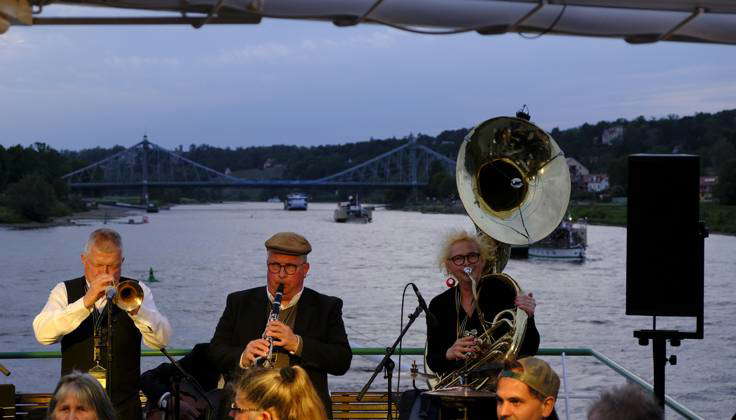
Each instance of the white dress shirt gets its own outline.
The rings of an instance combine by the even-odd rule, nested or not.
[[[49,345],[60,341],[63,336],[72,332],[93,312],[92,308],[86,308],[82,297],[69,305],[65,283],[61,282],[52,289],[47,302],[43,309],[35,318],[33,322],[33,328],[37,341],[44,345]],[[152,349],[160,349],[168,344],[171,334],[171,327],[166,317],[159,313],[156,307],[151,290],[144,283],[139,282],[144,294],[144,299],[136,315],[128,314],[141,333],[144,343]],[[95,307],[101,312],[106,304],[107,300],[104,296],[95,302]],[[91,286],[87,283],[87,287]]]

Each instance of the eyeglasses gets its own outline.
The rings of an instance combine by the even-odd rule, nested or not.
[[[300,265],[290,264],[282,264],[273,262],[267,264],[269,271],[274,274],[279,274],[282,269],[289,275],[295,274]]]
[[[261,411],[263,411],[257,408],[242,408],[238,407],[236,403],[232,402],[230,407],[231,411],[237,414],[241,414],[244,413]]]
[[[480,257],[480,253],[470,253],[465,255],[458,255],[448,258],[457,266],[462,266],[466,265],[466,260],[468,264],[474,264],[478,262]]]

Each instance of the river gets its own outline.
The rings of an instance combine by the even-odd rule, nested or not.
[[[228,203],[208,205],[183,205],[149,216],[149,224],[129,225],[123,220],[108,225],[122,233],[125,249],[124,275],[145,280],[152,266],[160,282],[150,284],[159,310],[170,318],[174,332],[171,347],[188,347],[211,338],[228,293],[264,284],[266,271],[263,241],[277,231],[299,231],[312,242],[311,269],[305,284],[323,293],[338,296],[344,300],[344,320],[353,345],[385,347],[399,334],[403,284],[415,281],[427,300],[445,290],[445,277],[437,270],[436,257],[440,237],[451,228],[473,228],[466,216],[378,210],[371,224],[337,224],[332,221],[333,204],[312,203],[307,212],[285,212],[279,203]],[[597,349],[648,381],[652,382],[652,346],[639,346],[632,331],[651,328],[651,317],[625,316],[625,228],[590,226],[588,230],[588,259],[583,263],[511,260],[505,270],[537,299],[536,321],[544,347],[587,347]],[[725,419],[736,413],[736,288],[732,287],[736,265],[736,236],[711,235],[705,242],[705,340],[684,340],[681,347],[668,347],[668,355],[677,354],[678,364],[667,368],[666,393],[706,418]],[[59,350],[59,345],[43,347],[34,340],[31,323],[44,304],[50,290],[57,282],[79,276],[82,271],[79,255],[90,231],[103,225],[98,221],[79,221],[86,226],[65,226],[31,230],[0,229],[0,285],[3,289],[0,335],[0,351]],[[0,378],[1,383],[14,383],[21,392],[50,392],[58,376],[59,360],[2,361],[14,374]],[[569,390],[576,395],[596,395],[604,388],[623,383],[624,379],[591,358],[568,358]],[[377,361],[364,357],[355,357],[348,375],[329,378],[332,390],[358,390],[368,379]],[[423,346],[426,329],[423,316],[406,335],[403,346]],[[694,323],[658,318],[658,328],[694,329]],[[583,418],[589,399],[571,399],[571,418]],[[406,294],[406,311],[411,311],[417,305],[413,294]],[[143,370],[157,365],[162,359],[143,358]],[[555,369],[561,373],[560,357],[547,357]],[[380,375],[371,389],[385,389],[385,382]],[[564,416],[563,402],[558,402],[558,412]],[[401,389],[410,384],[404,376]]]

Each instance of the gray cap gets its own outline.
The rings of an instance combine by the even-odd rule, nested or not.
[[[279,232],[271,237],[265,242],[265,246],[268,250],[282,254],[300,256],[309,254],[312,249],[310,243],[302,236],[293,232]]]

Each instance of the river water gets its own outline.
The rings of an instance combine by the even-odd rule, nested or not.
[[[372,224],[337,224],[332,221],[333,204],[313,203],[307,212],[284,212],[280,203],[240,203],[178,206],[149,216],[149,224],[130,225],[120,222],[107,225],[121,232],[125,246],[124,275],[145,280],[151,266],[160,282],[150,284],[159,310],[170,318],[174,332],[171,347],[188,347],[211,338],[229,292],[265,284],[264,240],[277,231],[302,232],[312,243],[311,268],[306,284],[322,293],[339,296],[344,300],[344,319],[351,342],[356,346],[388,347],[399,333],[403,284],[415,281],[427,300],[445,290],[445,278],[436,267],[437,242],[450,228],[473,228],[467,216],[377,210]],[[600,351],[651,383],[652,379],[651,346],[641,347],[633,337],[633,330],[651,328],[651,318],[625,316],[625,228],[590,226],[588,230],[588,259],[583,263],[511,260],[506,271],[537,299],[536,320],[544,347],[588,347]],[[733,282],[736,271],[736,237],[712,235],[705,242],[705,340],[685,340],[679,348],[668,347],[668,355],[677,354],[679,364],[667,367],[666,393],[706,418],[728,419],[736,412],[736,291]],[[0,351],[59,350],[59,345],[43,347],[34,340],[31,323],[46,301],[48,292],[57,282],[79,276],[82,272],[79,255],[88,233],[103,225],[98,221],[79,221],[87,225],[28,230],[0,229],[0,283],[3,309],[0,324]],[[575,396],[594,396],[607,387],[624,383],[624,379],[591,358],[569,357],[566,364],[569,391]],[[0,379],[25,392],[51,391],[58,377],[59,360],[2,361],[14,374]],[[359,390],[368,379],[377,360],[357,356],[348,375],[329,378],[332,390]],[[406,335],[403,346],[424,346],[425,328],[423,316]],[[571,418],[583,418],[589,399],[571,398]],[[695,329],[693,324],[680,319],[659,320],[658,328]],[[563,370],[560,357],[546,358],[559,373]],[[157,358],[143,358],[143,370],[162,362]],[[406,311],[416,308],[414,295],[406,295]],[[386,384],[380,375],[371,389],[384,391]],[[402,390],[411,383],[402,374]],[[558,412],[564,416],[564,403],[558,401]],[[679,417],[668,411],[668,418]]]

